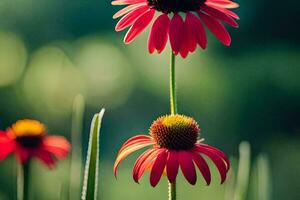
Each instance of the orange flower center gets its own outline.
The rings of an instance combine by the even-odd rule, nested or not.
[[[155,121],[153,123],[150,128],[150,134],[156,142],[158,146],[169,149],[180,150],[187,149],[191,149],[197,141],[199,134],[200,130],[198,124],[193,118],[182,115],[168,115],[159,118]]]
[[[24,147],[29,147],[33,148],[38,146],[40,144],[42,136],[46,134],[46,129],[44,125],[38,121],[34,120],[24,119],[26,120],[20,120],[13,124],[9,130],[9,133],[15,138],[18,143]]]

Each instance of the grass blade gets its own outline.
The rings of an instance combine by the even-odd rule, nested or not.
[[[260,154],[257,159],[257,176],[258,180],[257,184],[258,192],[258,199],[261,200],[270,200],[271,198],[271,187],[270,172],[270,168],[268,159],[266,155],[264,154]]]
[[[83,122],[85,107],[85,102],[83,97],[80,93],[74,98],[73,105],[72,122],[71,135],[72,151],[71,156],[70,177],[69,192],[68,199],[76,199],[80,196],[80,192],[81,184],[80,186],[82,171],[82,144],[81,139],[82,141]]]
[[[94,115],[91,125],[90,132],[88,149],[86,161],[84,176],[84,180],[83,184],[82,195],[81,199],[84,200],[96,200],[97,198],[98,177],[99,165],[99,145],[100,147],[99,139],[101,124],[105,109],[102,109],[100,113]]]
[[[237,176],[235,192],[233,200],[245,200],[247,195],[248,188],[249,182],[250,168],[251,163],[250,158],[251,154],[250,145],[248,142],[242,142],[239,147],[239,152],[240,156],[239,161]]]

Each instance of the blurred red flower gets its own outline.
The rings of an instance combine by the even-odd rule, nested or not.
[[[225,181],[228,171],[230,167],[230,163],[226,155],[221,151],[216,148],[203,143],[198,138],[200,129],[196,121],[192,118],[181,115],[171,115],[158,118],[152,125],[150,128],[150,136],[140,135],[133,137],[126,141],[121,148],[117,156],[114,167],[114,174],[116,176],[119,165],[128,155],[142,148],[152,145],[153,147],[147,150],[136,160],[133,170],[133,180],[138,183],[140,179],[147,170],[150,170],[150,184],[154,187],[157,185],[163,173],[165,173],[170,183],[174,182],[178,173],[179,167],[188,182],[193,185],[196,183],[197,178],[195,166],[196,165],[200,171],[206,182],[209,185],[211,181],[211,175],[209,167],[202,155],[205,155],[211,159],[216,166],[221,176],[221,184]]]
[[[16,155],[16,158],[23,164],[29,161],[32,157],[36,157],[48,166],[52,168],[55,164],[55,158],[62,159],[67,156],[69,152],[71,147],[68,141],[64,137],[60,136],[46,136],[46,129],[44,125],[38,121],[34,120],[24,119],[26,120],[19,120],[14,124],[6,131],[0,131],[0,161],[6,158],[15,151]]]
[[[220,42],[227,46],[231,45],[231,37],[222,23],[223,22],[233,27],[239,27],[235,19],[239,19],[238,15],[228,9],[236,8],[240,5],[229,0],[115,0],[111,2],[114,5],[128,5],[116,13],[112,18],[118,18],[123,16],[116,25],[115,30],[120,31],[130,27],[124,39],[124,43],[128,44],[134,40],[151,22],[154,17],[155,13],[159,13],[152,26],[148,41],[148,49],[150,53],[153,53],[156,49],[159,54],[163,51],[169,38],[173,53],[177,55],[179,53],[183,58],[187,57],[188,53],[196,51],[197,44],[203,49],[205,49],[207,45],[207,39],[204,25],[213,33]]]

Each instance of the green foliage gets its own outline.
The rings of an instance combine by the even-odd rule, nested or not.
[[[89,199],[87,200],[97,199],[98,178],[99,164],[99,151],[100,145],[99,141],[100,139],[100,132],[101,124],[105,109],[102,109],[100,113],[94,115],[94,116],[92,120],[90,131],[90,135],[88,149],[86,161],[84,177],[83,184],[82,195],[81,199],[84,200]]]

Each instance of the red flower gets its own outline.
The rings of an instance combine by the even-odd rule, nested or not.
[[[39,122],[35,120],[29,120],[27,119],[18,121],[10,128],[5,132],[0,130],[0,161],[5,159],[8,156],[14,152],[16,153],[16,158],[24,165],[31,157],[35,157],[44,162],[47,166],[52,167],[55,165],[55,161],[54,157],[61,159],[65,158],[68,154],[70,150],[70,144],[64,137],[60,136],[47,136],[45,126]]]
[[[205,49],[207,44],[207,39],[204,25],[215,35],[217,39],[225,45],[229,46],[231,42],[231,37],[222,23],[223,22],[233,27],[239,27],[235,19],[239,19],[238,15],[228,9],[236,8],[240,5],[229,0],[115,0],[111,2],[114,5],[129,5],[118,12],[112,18],[118,18],[123,16],[116,25],[115,30],[120,31],[130,27],[124,39],[124,43],[128,44],[134,40],[150,23],[154,17],[155,13],[159,13],[152,26],[148,41],[148,49],[150,53],[153,53],[156,49],[159,54],[163,51],[169,38],[173,53],[177,55],[179,53],[184,59],[188,54],[189,52],[193,52],[196,50],[197,44],[203,49]],[[181,15],[179,13],[185,13],[185,18]]]
[[[208,186],[211,181],[211,176],[209,167],[202,155],[205,155],[211,159],[216,166],[221,176],[221,184],[225,181],[227,173],[230,167],[229,161],[226,155],[221,151],[214,147],[202,143],[202,140],[198,140],[199,133],[200,129],[196,121],[192,118],[181,115],[169,115],[157,119],[150,128],[150,136],[140,135],[133,137],[126,141],[121,148],[117,156],[114,167],[114,173],[116,177],[117,170],[121,162],[130,154],[142,148],[152,145],[152,147],[139,156],[135,163],[133,170],[133,180],[138,183],[140,179],[146,171],[150,169],[150,182],[153,187],[157,185],[163,173],[165,172],[170,183],[175,181],[179,168],[188,182],[193,185],[196,183],[197,178],[195,166],[199,169]]]

